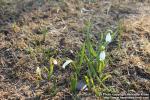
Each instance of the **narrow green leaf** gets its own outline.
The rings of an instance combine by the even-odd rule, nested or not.
[[[100,63],[98,67],[98,72],[100,75],[103,71],[105,67],[105,65],[104,61],[100,61]]]
[[[71,76],[71,85],[70,88],[71,86],[71,91],[74,93],[76,91],[77,83],[77,74],[73,74],[75,75]]]
[[[90,82],[88,76],[84,76],[85,78],[86,83],[89,88],[90,88]]]
[[[96,57],[97,55],[96,51],[94,50],[91,43],[90,44],[89,46],[90,52],[92,55],[92,56]]]
[[[103,82],[109,78],[112,77],[111,75],[107,73],[108,74],[105,74],[102,78],[102,82]]]

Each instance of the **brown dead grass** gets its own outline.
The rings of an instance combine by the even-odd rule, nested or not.
[[[150,16],[148,15],[145,16],[140,16],[134,17],[130,19],[125,20],[123,26],[124,24],[125,30],[126,31],[123,35],[127,36],[131,39],[128,41],[132,49],[137,52],[141,52],[142,54],[135,54],[135,56],[132,55],[130,56],[134,56],[130,58],[134,61],[132,62],[134,62],[138,64],[138,62],[144,63],[140,65],[146,65],[144,66],[145,68],[150,67],[150,61],[149,63],[150,59],[149,57],[150,55],[150,49],[149,51],[150,45],[150,40],[149,42],[150,38]],[[146,59],[148,60],[144,60],[144,58]],[[132,39],[136,38],[135,39],[135,40]],[[137,58],[136,56],[137,55]]]

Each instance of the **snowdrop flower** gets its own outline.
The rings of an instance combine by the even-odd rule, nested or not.
[[[106,51],[102,51],[99,56],[99,58],[101,61],[105,60],[106,55],[105,52]]]
[[[41,69],[38,67],[37,66],[36,73],[37,75],[41,76]]]
[[[62,68],[65,69],[66,66],[72,62],[74,61],[71,60],[65,60],[67,61],[63,64]]]
[[[53,64],[55,65],[59,64],[58,63],[56,59],[53,59]]]
[[[110,43],[112,39],[111,36],[110,31],[106,36],[105,41],[109,43],[109,41]]]

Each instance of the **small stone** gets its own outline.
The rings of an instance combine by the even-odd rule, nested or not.
[[[87,90],[87,86],[83,81],[79,81],[77,84],[77,89],[78,91],[82,91]]]

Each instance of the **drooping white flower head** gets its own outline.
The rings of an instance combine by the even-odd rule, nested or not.
[[[105,51],[101,51],[100,55],[99,56],[100,61],[106,60],[105,59],[106,55]]]
[[[58,63],[56,59],[53,59],[53,64],[55,65],[59,64]]]
[[[74,61],[70,60],[65,60],[67,61],[63,64],[62,68],[65,69],[67,65],[71,63],[72,62]]]
[[[38,67],[37,66],[36,73],[37,75],[41,76],[41,69]]]
[[[112,41],[111,34],[110,33],[112,32],[109,32],[106,36],[105,41],[109,43],[110,42]]]

